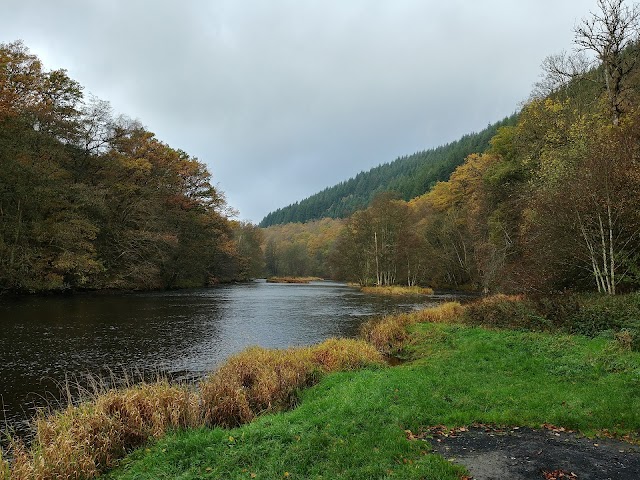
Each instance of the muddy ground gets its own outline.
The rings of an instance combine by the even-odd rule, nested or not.
[[[562,429],[533,430],[526,428],[509,428],[503,429],[483,426],[479,426],[459,431],[449,432],[434,427],[421,436],[432,444],[435,452],[456,463],[464,465],[469,471],[474,480],[508,479],[513,480],[640,480],[640,447],[626,442],[606,439],[588,439]]]

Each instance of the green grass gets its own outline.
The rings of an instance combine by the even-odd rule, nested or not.
[[[209,429],[176,432],[127,457],[120,469],[109,474],[111,479],[180,478],[278,479],[355,478],[450,479],[459,478],[463,471],[438,456],[429,454],[429,442],[407,440],[405,430],[417,432],[423,427],[441,424],[460,426],[476,422],[537,427],[546,422],[592,434],[607,430],[612,433],[637,435],[640,430],[640,353],[624,349],[614,341],[598,338],[505,330],[491,330],[460,325],[427,323],[412,326],[412,341],[405,351],[414,361],[398,367],[330,374],[314,387],[302,392],[300,406],[289,412],[261,417],[251,424],[231,430]]]

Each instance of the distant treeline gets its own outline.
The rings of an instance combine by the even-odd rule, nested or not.
[[[199,160],[162,142],[136,121],[114,116],[108,103],[82,93],[82,87],[62,70],[44,71],[40,61],[20,42],[0,45],[0,291],[31,292],[77,289],[145,289],[208,285],[219,281],[248,278],[261,266],[260,231],[255,227],[229,220],[223,194],[211,185],[210,173]]]
[[[261,221],[260,227],[297,222],[306,222],[323,218],[346,218],[358,210],[366,208],[379,193],[393,191],[406,201],[428,192],[439,181],[445,181],[469,154],[484,152],[489,146],[489,141],[501,126],[513,125],[517,119],[515,114],[485,128],[480,132],[465,135],[460,139],[443,146],[401,157],[392,162],[381,165],[366,172],[362,172],[354,177],[293,204],[270,213]]]

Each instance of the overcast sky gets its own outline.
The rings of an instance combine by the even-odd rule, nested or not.
[[[111,103],[116,113],[136,118],[170,146],[184,150],[207,164],[216,183],[242,219],[258,222],[270,211],[289,204],[396,157],[447,143],[515,112],[527,97],[538,78],[543,57],[572,48],[573,26],[596,7],[594,0],[103,0],[0,0],[0,43],[20,39],[42,59],[47,69],[63,68],[89,92]]]

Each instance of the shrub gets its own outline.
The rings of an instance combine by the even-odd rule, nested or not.
[[[640,351],[640,330],[636,329],[628,329],[626,328],[621,330],[615,334],[615,340],[617,344],[622,350],[635,351]]]
[[[499,294],[465,305],[464,312],[462,317],[464,324],[489,327],[523,329],[538,331],[551,329],[551,325],[549,321],[538,313],[533,302],[521,296],[511,296]]]
[[[630,294],[621,296],[599,295],[583,296],[578,299],[580,306],[577,312],[569,318],[569,328],[572,333],[578,333],[589,336],[595,336],[607,330],[619,331],[625,328],[634,329],[640,328],[640,294]]]
[[[553,324],[556,329],[570,333],[580,334],[592,337],[608,331],[617,332],[625,329],[636,330],[640,329],[640,294],[632,294],[615,296],[607,295],[592,295],[559,295],[535,299],[536,309]]]

